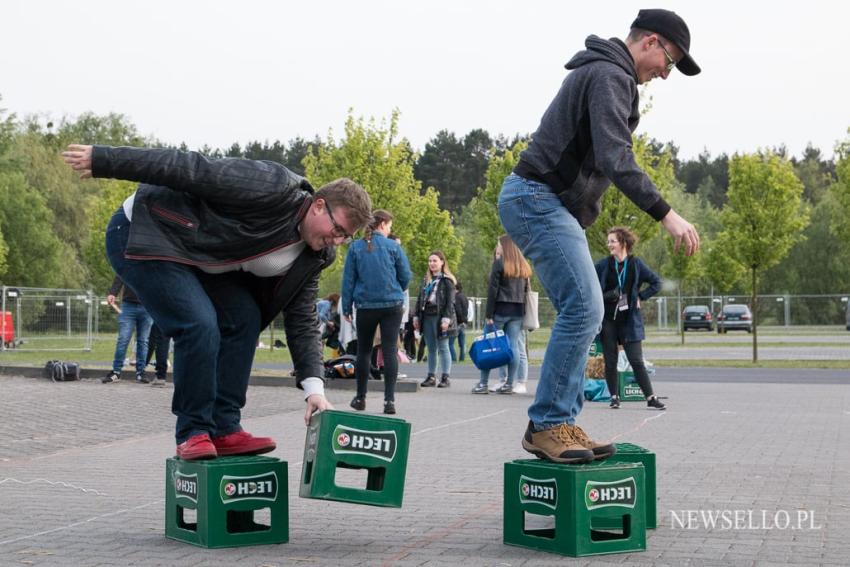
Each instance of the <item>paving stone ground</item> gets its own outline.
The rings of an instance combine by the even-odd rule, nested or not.
[[[502,544],[502,466],[505,461],[528,457],[519,444],[531,395],[470,396],[473,373],[465,370],[450,388],[397,395],[398,414],[413,426],[403,508],[386,509],[299,498],[297,492],[304,441],[303,400],[294,388],[251,387],[243,423],[248,431],[277,438],[279,448],[271,454],[289,462],[290,544],[207,550],[164,538],[164,464],[173,451],[170,386],[164,390],[128,383],[104,385],[95,380],[56,384],[33,378],[0,375],[0,565],[63,565],[273,566],[294,565],[470,566],[605,565],[847,565],[850,550],[850,389],[846,384],[769,382],[658,381],[656,388],[670,406],[666,413],[648,411],[643,403],[625,403],[620,411],[609,410],[606,403],[587,403],[579,423],[593,436],[637,443],[658,454],[658,529],[648,532],[647,551],[574,559]],[[756,529],[727,529],[719,523],[714,528],[686,520],[691,509],[699,513],[740,510],[753,512]],[[788,514],[795,528],[798,514],[814,515],[797,529],[763,529],[762,510],[772,526]],[[329,390],[329,399],[344,410],[352,393]],[[380,392],[369,396],[367,412],[380,412]]]

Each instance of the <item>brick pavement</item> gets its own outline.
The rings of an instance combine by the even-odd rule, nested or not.
[[[260,565],[515,566],[578,564],[696,565],[846,565],[850,549],[850,499],[846,488],[850,475],[850,391],[845,385],[683,382],[660,381],[655,388],[668,399],[668,413],[648,412],[641,403],[626,403],[618,412],[589,402],[579,423],[594,436],[636,442],[658,453],[659,529],[649,532],[647,552],[572,559],[501,544],[502,462],[527,456],[518,445],[530,396],[470,396],[471,379],[457,379],[449,389],[398,395],[399,415],[414,424],[403,509],[384,509],[297,498],[304,436],[302,400],[291,388],[251,387],[245,421],[249,431],[278,438],[276,456],[290,462],[290,544],[208,551],[164,538],[164,459],[173,452],[170,388],[165,391],[133,384],[103,385],[95,381],[55,384],[32,378],[0,376],[0,537],[0,565]],[[770,514],[813,510],[816,530],[742,530],[673,525],[671,511],[738,509]],[[330,400],[346,409],[350,392],[329,391]],[[369,412],[380,411],[380,394],[369,397]]]

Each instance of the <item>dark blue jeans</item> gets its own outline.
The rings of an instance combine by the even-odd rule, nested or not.
[[[465,349],[466,345],[465,336],[465,323],[458,326],[457,337],[453,336],[449,337],[449,349],[452,362],[465,360]],[[459,353],[455,348],[455,342],[457,338]]]
[[[246,275],[239,272],[216,275],[206,274],[191,266],[165,261],[140,261],[124,258],[131,225],[120,208],[113,216],[106,230],[106,249],[108,258],[115,272],[135,291],[162,332],[175,340],[173,368],[174,389],[172,412],[177,416],[176,439],[178,444],[195,435],[208,433],[212,436],[221,436],[241,430],[240,421],[261,322],[260,310],[245,284]]]
[[[121,305],[121,312],[118,317],[118,334],[114,356],[112,370],[120,375],[124,362],[126,352],[134,331],[136,335],[136,374],[143,374],[145,369],[149,344],[149,334],[151,329],[152,321],[144,306],[138,303],[123,301]]]

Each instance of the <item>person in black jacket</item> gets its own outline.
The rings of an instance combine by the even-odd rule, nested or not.
[[[522,328],[526,295],[529,291],[529,280],[532,274],[531,267],[518,248],[508,235],[501,235],[495,251],[489,281],[485,316],[487,324],[503,331],[508,338],[514,356],[508,366],[508,373],[506,382],[498,388],[497,392],[503,394],[512,394],[519,364],[518,341]],[[473,394],[488,394],[489,370],[481,370],[479,383],[472,390]]]
[[[146,384],[151,382],[145,375],[145,370],[152,320],[137,296],[130,287],[126,286],[119,276],[115,276],[107,296],[107,303],[111,306],[115,307],[116,297],[123,290],[121,302],[121,307],[118,317],[118,331],[112,369],[100,382],[105,383],[111,383],[119,381],[127,349],[134,330],[136,334],[136,382]]]
[[[569,71],[513,170],[505,179],[498,200],[499,216],[504,228],[531,263],[557,315],[550,336],[533,402],[528,410],[528,421],[521,442],[524,449],[541,458],[564,463],[575,463],[608,458],[617,450],[612,442],[596,441],[577,424],[583,405],[584,374],[589,350],[603,319],[603,300],[584,232],[598,218],[606,189],[612,185],[648,215],[657,220],[674,239],[676,252],[682,246],[688,256],[698,251],[700,242],[697,229],[672,209],[648,175],[638,165],[634,155],[632,134],[640,121],[639,86],[658,78],[665,80],[677,69],[687,76],[701,72],[690,53],[691,38],[688,26],[678,14],[664,9],[640,9],[625,39],[588,36],[581,50],[565,65]]]
[[[456,285],[455,308],[458,329],[456,337],[452,335],[449,339],[449,348],[452,362],[465,360],[465,328],[467,323],[468,305],[468,299],[462,291],[462,285],[459,280]],[[459,352],[455,350],[455,341],[457,340]]]
[[[654,393],[644,361],[641,344],[645,337],[643,320],[641,312],[641,301],[646,301],[661,290],[661,280],[643,261],[631,254],[638,238],[626,227],[612,227],[607,234],[607,246],[611,255],[596,262],[595,267],[603,291],[604,313],[601,335],[605,365],[605,376],[611,397],[610,408],[615,409],[620,408],[618,371],[617,366],[619,356],[618,345],[622,345],[634,373],[636,380],[645,396],[650,409],[665,410],[665,406]]]
[[[450,387],[451,359],[448,346],[449,337],[457,333],[457,321],[455,313],[455,289],[456,279],[449,269],[443,252],[437,249],[428,256],[428,268],[417,299],[414,318],[414,328],[422,333],[422,337],[427,346],[428,375],[420,385],[424,387],[436,386],[441,388]],[[443,372],[438,383],[435,377],[438,359]]]
[[[274,439],[254,437],[240,428],[241,415],[259,332],[282,310],[288,346],[294,363],[298,386],[304,390],[306,404],[305,423],[314,412],[332,407],[324,396],[323,369],[316,304],[320,272],[334,261],[335,249],[369,221],[372,203],[364,190],[350,179],[337,179],[315,192],[308,181],[276,163],[241,159],[210,160],[196,152],[138,148],[72,145],[62,154],[67,164],[84,177],[108,177],[141,182],[136,191],[117,209],[106,230],[106,252],[113,269],[133,288],[162,331],[175,340],[173,413],[177,416],[176,435],[178,456],[185,459],[202,459],[225,455],[259,454],[275,449]]]

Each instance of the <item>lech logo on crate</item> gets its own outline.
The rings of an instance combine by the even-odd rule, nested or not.
[[[197,502],[198,490],[198,475],[195,473],[189,475],[178,472],[175,472],[173,476],[174,480],[174,487],[176,498],[185,498],[196,504]]]
[[[238,501],[254,500],[273,501],[277,500],[278,480],[275,471],[251,476],[234,476],[226,475],[222,477],[220,487],[220,495],[223,503],[226,504]]]
[[[396,452],[397,442],[395,431],[365,431],[337,424],[333,434],[332,445],[335,454],[361,454],[377,458],[389,462],[393,461]]]
[[[599,508],[615,506],[630,508],[634,508],[636,497],[636,483],[633,477],[613,482],[603,482],[587,481],[585,491],[585,502],[588,510]]]
[[[520,499],[520,503],[537,503],[552,509],[556,509],[558,496],[557,487],[557,483],[554,478],[548,479],[533,479],[521,474],[519,483]]]
[[[624,396],[642,396],[642,391],[638,385],[633,383],[629,383],[624,385]]]

